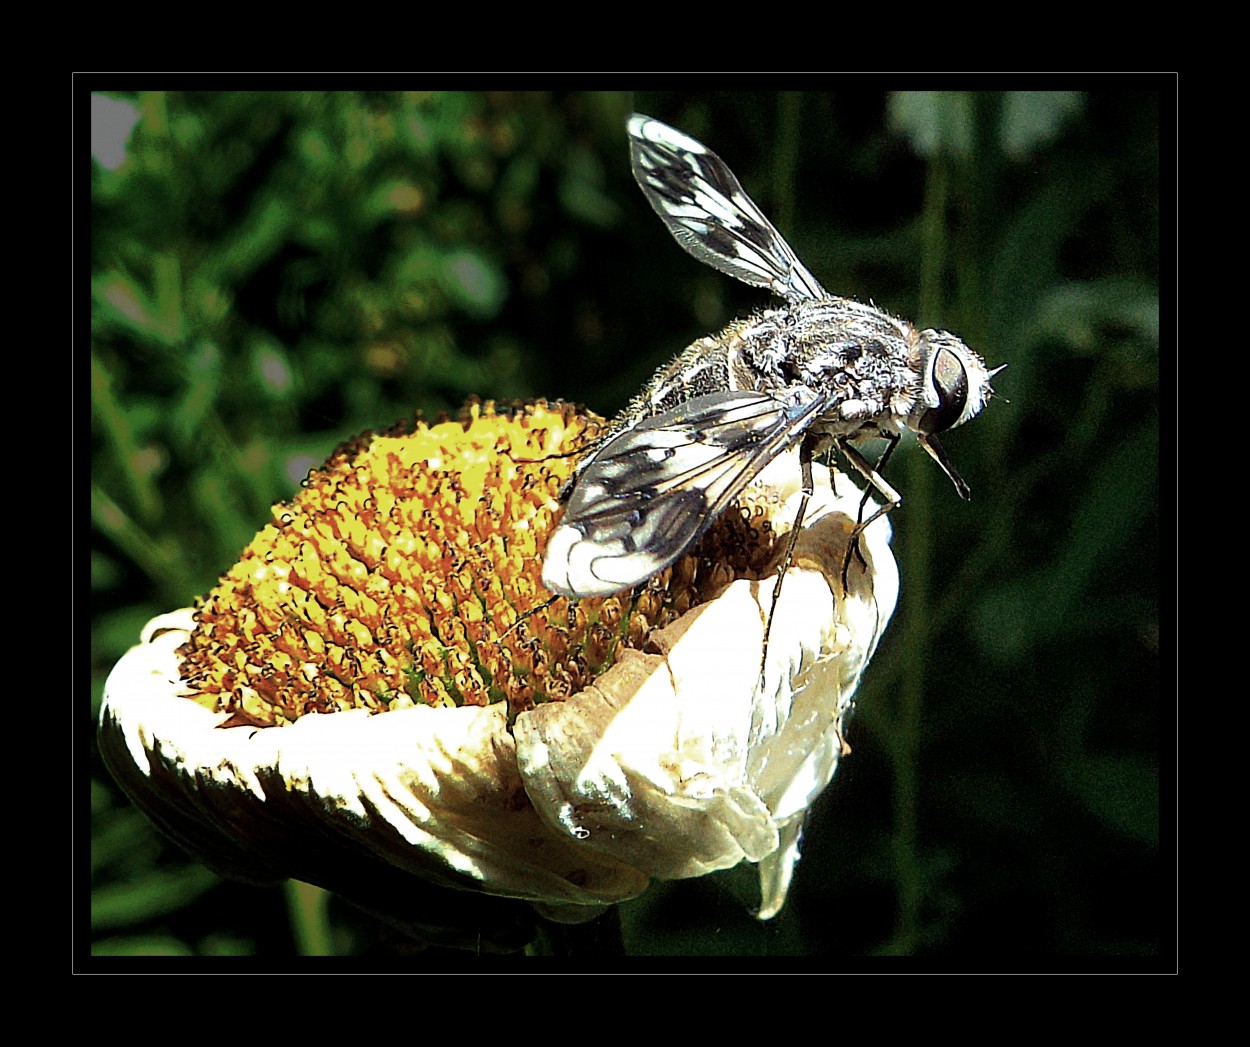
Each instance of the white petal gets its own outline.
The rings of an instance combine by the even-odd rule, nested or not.
[[[185,698],[176,653],[195,623],[186,610],[150,622],[141,643],[120,661],[106,684],[99,739],[107,764],[136,803],[191,853],[228,876],[263,882],[294,875],[316,882],[318,868],[333,868],[335,884],[358,862],[379,863],[436,881],[531,901],[565,919],[584,918],[643,891],[651,878],[686,878],[746,861],[760,863],[763,918],[779,910],[791,877],[806,809],[830,780],[843,751],[840,723],[897,598],[897,579],[884,518],[870,528],[862,544],[870,569],[853,560],[849,597],[840,593],[845,547],[861,492],[841,476],[835,497],[822,470],[777,610],[761,675],[764,626],[776,580],[740,581],[654,638],[658,653],[627,652],[583,694],[518,715],[510,730],[503,707],[400,710],[372,716],[360,711],[305,717],[288,727],[219,727],[226,718]],[[794,513],[797,477],[770,468],[769,482],[780,485]]]

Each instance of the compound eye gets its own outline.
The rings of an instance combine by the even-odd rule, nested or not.
[[[937,394],[938,405],[925,411],[920,419],[918,432],[928,434],[941,432],[956,426],[963,418],[969,395],[969,383],[967,371],[961,359],[949,349],[940,348],[935,356],[932,367],[933,386]]]

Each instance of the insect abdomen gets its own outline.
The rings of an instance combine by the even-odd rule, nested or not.
[[[673,409],[695,397],[728,390],[758,388],[754,376],[743,360],[744,334],[755,324],[755,317],[734,321],[719,332],[696,340],[675,358],[654,374],[647,384],[614,422],[623,425]]]

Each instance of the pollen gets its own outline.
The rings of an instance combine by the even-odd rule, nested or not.
[[[613,664],[624,647],[645,648],[650,634],[714,595],[737,576],[759,577],[771,558],[772,538],[766,509],[748,502],[724,514],[692,553],[636,589],[607,597],[573,600],[547,592],[540,579],[547,537],[561,516],[559,493],[580,454],[599,434],[602,420],[571,405],[540,402],[512,408],[472,402],[453,420],[414,423],[359,436],[338,448],[324,465],[310,473],[296,498],[273,507],[272,518],[196,610],[196,628],[180,652],[182,676],[193,701],[232,715],[225,725],[282,726],[307,713],[361,708],[379,713],[419,705],[441,707],[508,702],[510,715],[577,693]]]

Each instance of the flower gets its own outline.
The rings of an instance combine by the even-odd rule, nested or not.
[[[507,412],[473,404],[459,420],[359,437],[339,448],[290,503],[281,503],[238,562],[197,606],[155,618],[108,677],[99,742],[106,762],[132,800],[191,854],[228,876],[262,882],[293,876],[335,889],[377,911],[390,904],[374,894],[381,869],[529,902],[554,919],[578,922],[645,890],[650,880],[697,876],[748,861],[759,865],[762,919],[783,905],[807,808],[832,777],[844,749],[842,727],[851,699],[896,603],[897,577],[884,518],[865,529],[856,555],[846,554],[863,494],[844,477],[821,469],[780,599],[771,599],[802,486],[794,454],[775,461],[686,557],[634,591],[580,602],[549,595],[539,581],[544,543],[559,515],[559,492],[579,449],[595,438],[599,420],[565,405],[537,404]],[[420,884],[388,875],[386,890],[420,892]]]

